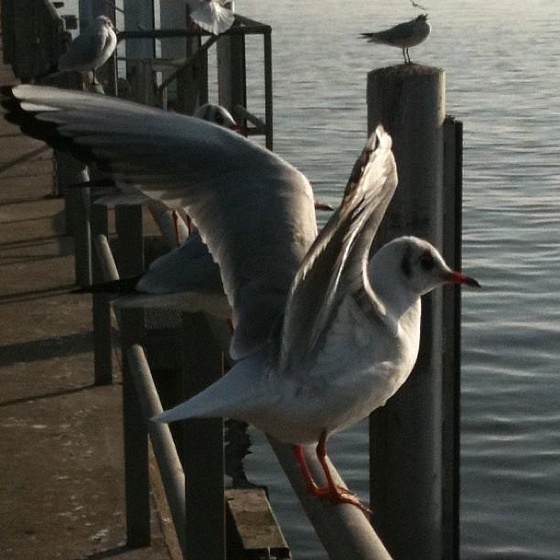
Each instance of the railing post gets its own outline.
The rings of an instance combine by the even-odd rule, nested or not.
[[[202,49],[202,40],[201,36],[187,37],[186,44],[186,55],[187,59],[198,53],[197,59],[186,68],[181,71],[177,77],[177,110],[188,115],[192,115],[198,106],[208,102],[208,54],[207,49]],[[187,25],[191,24],[187,5]]]
[[[76,282],[79,286],[84,287],[90,286],[92,281],[91,209],[91,195],[89,187],[72,187],[67,189],[66,201],[73,200],[71,212],[73,213],[74,228],[73,230],[75,250],[74,251],[75,274]],[[80,183],[86,183],[89,179],[89,173],[88,169],[85,165],[81,170],[78,177]]]
[[[227,108],[238,119],[235,108],[238,104],[245,108],[247,107],[246,85],[245,37],[241,35],[224,35],[218,40],[217,49],[218,73],[218,90],[219,104]]]
[[[396,560],[431,560],[442,557],[442,355],[442,295],[440,290],[423,299],[421,348],[416,366],[405,386],[382,408],[372,414],[370,437],[371,500],[374,524],[386,546]],[[399,187],[390,205],[376,242],[384,242],[403,234],[422,236],[441,248],[443,236],[443,152],[442,131],[444,116],[444,74],[442,70],[412,64],[379,69],[368,73],[368,128],[371,132],[378,123],[382,123],[393,138],[393,147],[399,175]]]
[[[112,346],[111,306],[111,294],[101,292],[92,294],[92,309],[94,345],[94,379],[95,385],[105,385],[113,383]],[[93,282],[99,282],[118,280],[118,274],[108,242],[108,225],[107,208],[100,204],[93,204],[91,210],[92,237],[94,246],[93,271]]]
[[[134,548],[149,545],[151,540],[150,523],[150,493],[148,453],[148,431],[133,380],[133,372],[126,357],[134,345],[140,342],[143,336],[144,328],[144,313],[142,309],[136,308],[121,308],[120,313],[120,327],[121,337],[123,380],[123,406],[125,469],[125,484],[127,535],[127,545]]]
[[[136,205],[116,205],[115,212],[116,229],[118,234],[117,247],[117,263],[120,277],[124,278],[138,275],[144,271],[144,252],[142,218],[142,206]]]
[[[272,31],[270,27],[268,27],[263,37],[264,61],[264,74],[265,96],[265,111],[266,133],[266,146],[269,150],[273,150],[273,90],[272,67],[272,42],[271,35]]]
[[[183,443],[182,458],[185,478],[186,528],[185,542],[189,560],[225,560],[225,517],[224,484],[223,419],[219,418],[187,420],[183,422]],[[203,313],[184,313],[183,318],[183,398],[187,399],[199,392],[221,376],[222,370],[222,355],[207,323]]]
[[[461,287],[453,286],[443,290],[443,305],[445,312],[443,320],[443,344],[444,348],[442,390],[443,399],[442,446],[443,470],[442,504],[443,532],[442,558],[455,560],[459,558],[460,532],[460,421],[461,363]],[[446,117],[443,130],[444,152],[444,213],[444,234],[442,253],[447,263],[456,270],[462,270],[462,144],[463,132],[462,123],[451,117]]]

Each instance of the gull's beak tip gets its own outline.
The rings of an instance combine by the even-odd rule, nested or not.
[[[456,284],[463,284],[475,288],[482,288],[479,282],[473,278],[459,272],[454,271],[447,276],[446,280],[451,283]]]

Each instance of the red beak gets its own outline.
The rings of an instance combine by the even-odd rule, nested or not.
[[[459,272],[454,271],[447,274],[445,278],[446,281],[455,284],[463,284],[467,285],[471,287],[481,288],[480,284],[474,279]]]

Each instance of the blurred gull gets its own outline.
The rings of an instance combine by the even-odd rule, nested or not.
[[[93,24],[83,30],[83,32],[71,42],[66,52],[60,56],[57,65],[57,72],[66,72],[70,71],[87,72],[91,84],[98,84],[95,74],[95,70],[102,66],[112,56],[117,44],[117,38],[113,22],[108,17],[101,15],[94,20]]]
[[[360,37],[367,38],[369,42],[398,47],[402,49],[405,64],[406,63],[411,63],[409,52],[409,48],[418,45],[427,39],[431,31],[431,27],[427,20],[428,14],[421,14],[416,18],[407,22],[399,24],[389,29],[378,32],[362,33]]]
[[[350,175],[341,203],[318,236],[312,190],[305,176],[278,156],[225,129],[203,121],[107,97],[66,90],[24,85],[4,89],[8,120],[20,125],[23,131],[112,172],[118,180],[137,183],[143,191],[173,207],[181,207],[192,216],[220,269],[224,290],[233,309],[234,331],[230,351],[236,362],[228,374],[196,396],[155,418],[166,423],[184,418],[224,416],[249,422],[281,441],[291,443],[310,493],[337,503],[349,503],[367,511],[354,494],[334,483],[327,461],[326,444],[328,436],[350,426],[387,401],[406,380],[417,358],[420,330],[420,296],[443,282],[478,286],[476,281],[458,272],[453,272],[430,243],[413,237],[400,237],[383,246],[368,262],[371,244],[398,182],[389,136],[380,126],[368,140]],[[328,484],[318,488],[305,463],[302,445],[314,444]]]
[[[218,0],[186,0],[190,9],[189,16],[200,28],[213,34],[218,35],[225,32],[233,25],[235,17],[231,9],[224,6],[225,2]]]

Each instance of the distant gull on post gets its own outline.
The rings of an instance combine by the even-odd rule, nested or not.
[[[420,297],[443,283],[479,286],[474,279],[450,269],[432,244],[414,237],[400,237],[386,244],[370,258],[370,247],[398,183],[390,136],[379,125],[355,163],[340,204],[318,236],[312,187],[305,176],[283,159],[231,131],[208,122],[109,97],[46,87],[22,85],[3,89],[6,118],[28,133],[114,174],[116,180],[127,181],[172,208],[182,207],[192,217],[220,270],[224,289],[233,310],[234,331],[230,351],[236,363],[226,375],[192,398],[154,418],[164,422],[201,417],[225,417],[249,422],[279,440],[292,445],[308,491],[316,497],[369,510],[348,489],[337,486],[327,459],[327,438],[364,418],[394,395],[407,379],[417,359],[420,339]],[[314,444],[327,484],[318,487],[305,461],[302,445]]]
[[[57,72],[65,72],[74,71],[92,73],[89,77],[90,84],[94,85],[98,83],[95,74],[95,70],[102,66],[112,56],[117,44],[117,37],[113,23],[108,17],[101,15],[96,18],[91,26],[85,28],[83,32],[70,43],[68,50],[59,57],[56,69]]]
[[[198,27],[215,35],[218,35],[227,31],[233,25],[235,18],[233,11],[225,6],[226,3],[219,0],[186,0],[190,10],[189,16]]]
[[[402,23],[384,31],[365,33],[361,33],[361,37],[367,38],[369,42],[394,46],[402,49],[404,60],[407,65],[411,63],[409,52],[409,48],[418,45],[427,39],[431,30],[427,14],[421,14],[416,18],[407,22]]]

